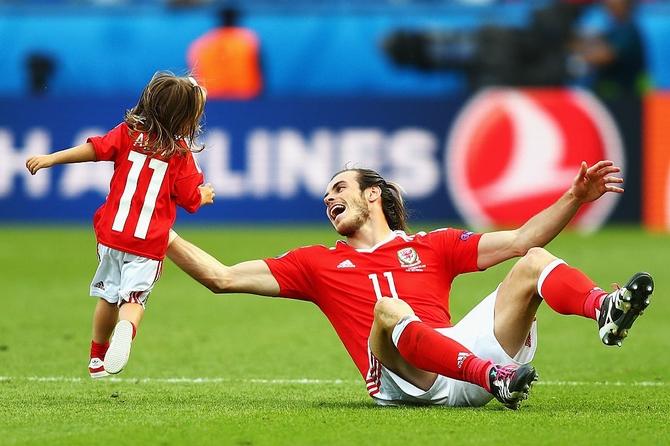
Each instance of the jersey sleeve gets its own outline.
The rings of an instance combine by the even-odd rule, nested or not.
[[[173,191],[173,195],[177,204],[188,212],[193,213],[197,211],[201,205],[201,194],[198,187],[204,183],[204,176],[198,166],[191,152],[189,152],[184,156],[184,160],[180,164],[180,168],[175,181]]]
[[[482,234],[458,229],[448,228],[434,231],[430,234],[436,238],[436,246],[441,250],[446,262],[447,267],[454,276],[464,273],[478,271],[480,270],[477,264],[478,256],[478,245]]]
[[[307,252],[307,248],[298,248],[276,258],[269,258],[264,260],[270,269],[272,274],[277,281],[280,287],[280,291],[279,296],[284,297],[310,301],[313,301],[312,282],[310,278],[310,273],[311,269],[308,260],[309,256]]]
[[[121,150],[124,144],[128,139],[128,128],[123,122],[103,136],[97,136],[88,138],[87,141],[93,145],[96,157],[96,161],[114,161]]]

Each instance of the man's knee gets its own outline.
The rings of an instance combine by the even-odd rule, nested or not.
[[[393,298],[383,297],[375,303],[374,314],[375,323],[385,329],[392,329],[397,323],[401,319],[406,316],[415,314],[412,309],[406,302],[399,299]]]
[[[543,248],[538,247],[534,247],[529,249],[527,253],[518,261],[514,268],[520,273],[532,280],[537,280],[546,266],[557,258]]]

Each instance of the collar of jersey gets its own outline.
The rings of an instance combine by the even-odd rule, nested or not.
[[[394,240],[398,237],[402,237],[406,241],[408,238],[407,234],[401,230],[395,230],[385,239],[379,242],[373,246],[369,248],[362,248],[354,249],[358,252],[363,253],[369,253],[373,252],[380,247]],[[338,240],[338,244],[351,248],[345,240]]]

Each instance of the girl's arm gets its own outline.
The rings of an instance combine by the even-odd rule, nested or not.
[[[32,175],[42,168],[47,168],[57,164],[80,163],[78,162],[96,161],[96,156],[94,148],[91,143],[86,143],[81,145],[46,155],[42,155],[30,157],[26,162],[26,166]]]

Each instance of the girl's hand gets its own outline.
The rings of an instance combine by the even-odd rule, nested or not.
[[[201,197],[201,206],[203,205],[212,204],[214,200],[215,193],[210,183],[198,187],[200,191]]]
[[[43,168],[48,168],[54,165],[53,158],[51,154],[47,155],[42,155],[30,157],[26,162],[26,166],[29,171],[33,176],[39,170]]]

